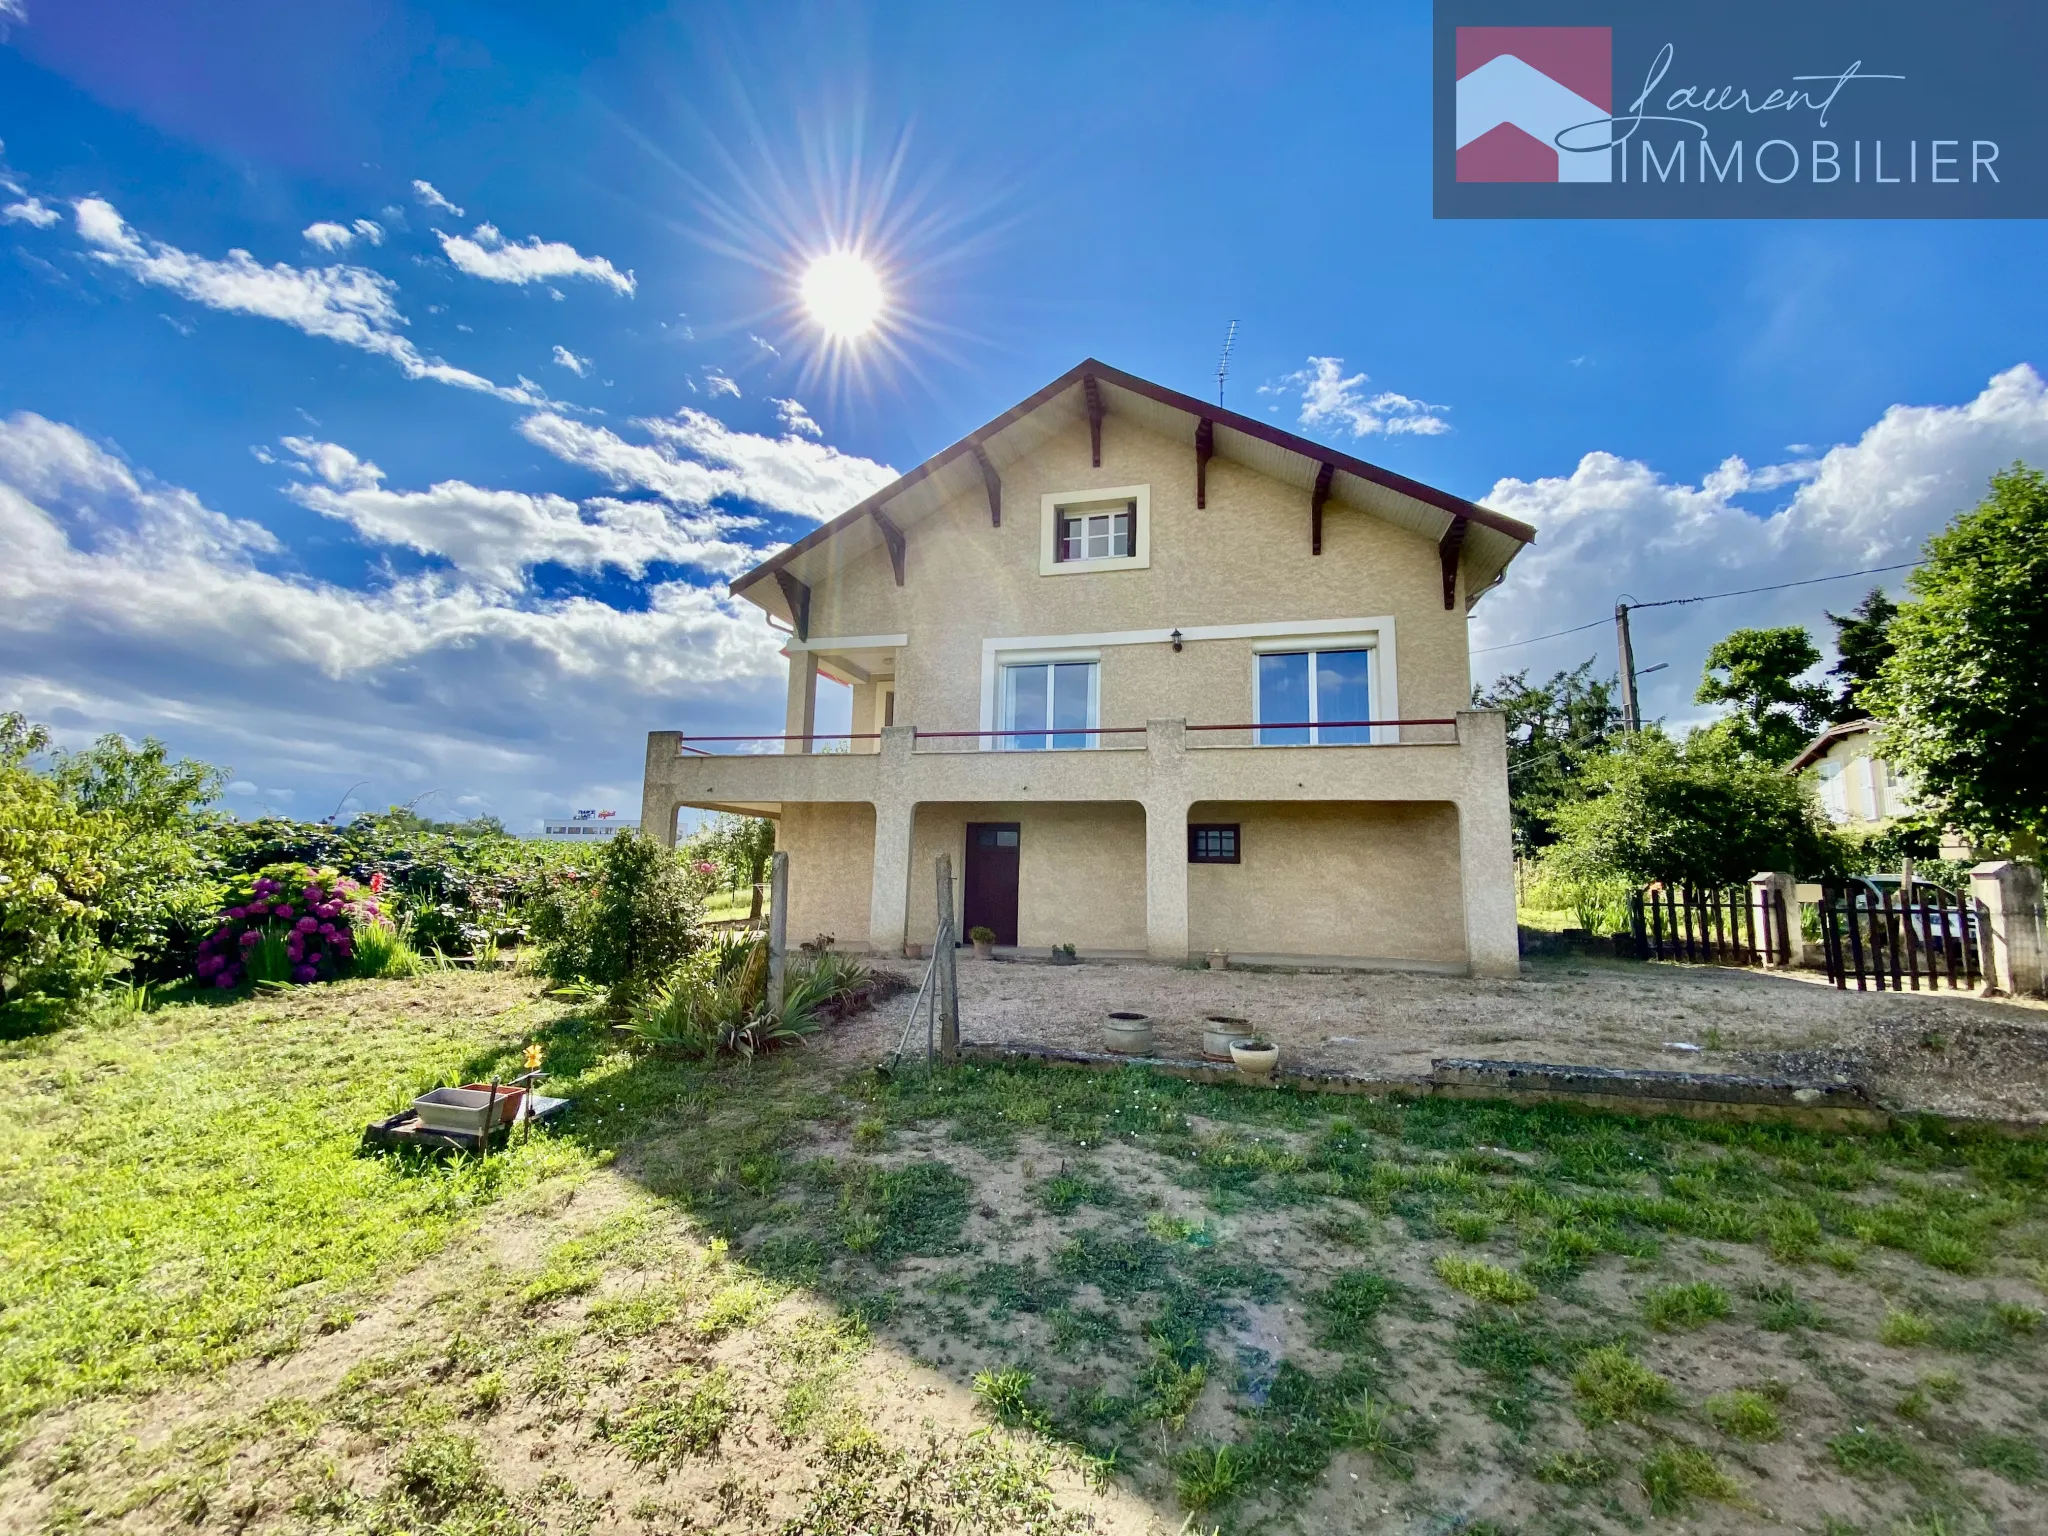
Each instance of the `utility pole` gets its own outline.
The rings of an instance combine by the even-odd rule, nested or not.
[[[1624,729],[1632,734],[1638,732],[1640,727],[1636,682],[1629,623],[1629,605],[1623,601],[1616,604],[1615,614]]]

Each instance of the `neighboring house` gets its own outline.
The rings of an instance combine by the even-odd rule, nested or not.
[[[727,755],[733,747],[665,730],[649,734],[643,823],[671,840],[682,806],[773,816],[790,863],[792,935],[894,953],[929,944],[936,926],[935,858],[952,855],[960,932],[987,925],[1003,945],[1075,944],[1085,954],[1338,960],[1493,975],[1517,973],[1515,902],[1502,717],[1471,711],[1466,613],[1535,534],[1520,522],[1274,427],[1089,360],[731,584],[790,634],[785,756]],[[813,734],[819,674],[852,683],[853,750],[819,753]]]
[[[1814,770],[1823,809],[1835,823],[1855,827],[1878,825],[1917,808],[1912,786],[1876,753],[1875,738],[1879,725],[1874,719],[1861,719],[1831,726],[1816,736],[1786,770],[1794,774]]]

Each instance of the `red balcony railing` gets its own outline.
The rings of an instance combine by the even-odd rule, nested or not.
[[[1373,728],[1456,727],[1455,717],[1318,721],[1276,721],[1188,724],[1189,733],[1212,732],[1340,731]],[[1145,736],[1147,726],[1120,727],[1056,727],[983,730],[912,730],[913,742],[1008,740],[1027,738],[1088,737],[1098,744],[1106,736]],[[714,752],[701,744],[725,746],[738,743],[785,746],[792,742],[804,743],[807,750],[815,752],[814,742],[845,742],[850,752],[854,742],[880,742],[880,732],[679,736],[678,753],[694,755],[759,755],[746,752]],[[1373,744],[1364,742],[1271,743],[1255,739],[1252,746],[1308,745],[1333,746]]]

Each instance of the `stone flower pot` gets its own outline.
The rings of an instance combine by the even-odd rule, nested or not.
[[[1116,1011],[1108,1014],[1104,1024],[1104,1038],[1106,1049],[1115,1053],[1138,1056],[1148,1056],[1152,1053],[1153,1041],[1152,1023],[1148,1016],[1136,1012]]]
[[[1231,1043],[1230,1052],[1232,1060],[1241,1078],[1248,1082],[1262,1084],[1270,1082],[1277,1066],[1278,1050],[1272,1043],[1256,1038],[1238,1038]]]
[[[1212,1014],[1203,1019],[1202,1052],[1205,1059],[1221,1062],[1232,1061],[1232,1042],[1249,1037],[1251,1032],[1248,1021],[1242,1018]]]
[[[1207,968],[1212,971],[1225,971],[1229,969],[1229,954],[1225,951],[1218,949],[1209,952],[1207,959]]]
[[[975,960],[993,960],[994,941],[985,940],[971,940],[972,950]]]

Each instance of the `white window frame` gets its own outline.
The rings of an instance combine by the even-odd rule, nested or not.
[[[1306,653],[1312,658],[1322,652],[1345,652],[1364,651],[1368,652],[1367,683],[1370,704],[1375,719],[1395,718],[1381,713],[1383,707],[1381,649],[1379,635],[1373,633],[1349,635],[1317,635],[1255,641],[1252,647],[1253,744],[1262,746],[1263,709],[1260,660],[1264,655]],[[1378,745],[1387,743],[1398,728],[1375,725],[1368,730],[1366,742],[1322,743],[1318,718],[1318,691],[1315,680],[1316,662],[1311,658],[1308,691],[1309,742],[1290,745],[1330,746]]]
[[[984,733],[997,729],[999,666],[1008,660],[1051,659],[1100,660],[1103,650],[1125,646],[1167,646],[1178,636],[1184,646],[1248,640],[1274,650],[1349,649],[1368,644],[1375,650],[1375,667],[1370,679],[1376,717],[1395,722],[1401,718],[1396,622],[1390,615],[1328,619],[1302,619],[1219,625],[1186,624],[1177,628],[1024,636],[989,636],[982,640],[979,726]],[[1389,725],[1372,729],[1372,745],[1401,744],[1401,727]],[[1255,699],[1257,659],[1253,660],[1253,690]],[[983,736],[984,748],[992,738]]]
[[[1041,575],[1063,575],[1107,572],[1150,568],[1150,488],[1148,484],[1051,493],[1042,496]],[[1129,556],[1074,560],[1059,559],[1059,526],[1062,512],[1069,508],[1113,510],[1111,503],[1121,503],[1133,508],[1132,552]]]
[[[1099,649],[1003,652],[995,657],[993,712],[988,728],[1003,734],[983,738],[984,749],[1005,751],[1024,750],[1058,751],[1094,749],[1101,739],[1093,730],[1100,725],[1101,658]],[[1050,735],[1044,738],[1046,745],[1039,749],[1017,749],[1007,745],[1007,738],[1015,733],[1008,730],[1004,718],[1008,686],[1007,669],[1014,667],[1055,665],[1063,663],[1085,663],[1091,666],[1085,727],[1090,731],[1080,748],[1052,747]],[[1048,707],[1051,701],[1049,676]]]

